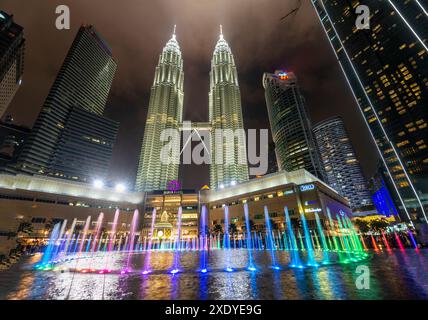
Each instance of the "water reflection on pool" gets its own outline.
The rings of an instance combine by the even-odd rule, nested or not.
[[[212,251],[209,257],[209,269],[207,273],[198,272],[200,257],[197,252],[185,252],[180,255],[180,272],[174,275],[169,272],[174,262],[174,252],[152,252],[151,265],[152,273],[144,276],[140,271],[144,268],[145,253],[131,255],[129,274],[107,274],[68,272],[69,268],[78,269],[84,268],[120,270],[128,256],[119,254],[102,257],[69,261],[60,265],[67,271],[36,271],[32,267],[41,257],[37,255],[25,258],[9,270],[0,272],[0,299],[194,299],[393,299],[428,299],[428,249],[417,252],[412,250],[375,253],[370,253],[371,259],[351,264],[338,264],[323,266],[316,268],[294,269],[286,267],[289,261],[288,252],[278,251],[278,263],[283,267],[278,271],[271,269],[269,252],[255,250],[254,255],[257,271],[252,272],[245,269],[248,258],[246,250],[231,250],[234,268],[233,272],[224,271],[225,251]],[[370,289],[357,289],[356,280],[360,274],[356,272],[357,265],[367,265],[370,271]]]

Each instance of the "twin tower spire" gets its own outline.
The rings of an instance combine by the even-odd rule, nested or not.
[[[179,166],[183,142],[180,135],[180,143],[175,144],[168,154],[165,154],[164,146],[169,143],[161,140],[166,131],[176,130],[177,134],[181,130],[183,121],[184,81],[183,61],[180,48],[176,36],[176,26],[174,25],[173,33],[171,38],[164,47],[155,70],[155,76],[151,91],[147,117],[140,155],[135,187],[135,191],[143,191],[166,190],[170,181],[179,180]],[[214,138],[217,130],[229,129],[242,131],[243,125],[241,99],[236,67],[233,55],[228,44],[224,39],[222,27],[220,24],[220,35],[214,50],[211,62],[209,101],[209,125],[211,129],[210,168],[210,187],[216,189],[229,185],[233,185],[248,180],[248,166],[246,160],[245,136],[241,137],[238,133],[235,137],[235,146],[232,152],[223,145],[217,146]],[[226,156],[223,161],[218,161],[217,151]]]

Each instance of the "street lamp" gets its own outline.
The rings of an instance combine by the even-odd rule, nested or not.
[[[98,179],[96,179],[95,181],[94,179],[93,186],[97,189],[102,189],[104,186],[104,182],[102,180]]]
[[[117,185],[116,183],[115,189],[116,191],[121,193],[124,192],[125,192],[126,188],[124,184],[122,183],[118,183]]]

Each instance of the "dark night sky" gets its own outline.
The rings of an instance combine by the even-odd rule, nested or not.
[[[180,44],[184,60],[185,82],[184,120],[208,121],[208,97],[210,62],[219,31],[219,24],[223,24],[224,35],[232,49],[237,65],[242,97],[245,128],[269,128],[263,90],[261,81],[263,72],[272,72],[279,67],[294,72],[298,78],[314,124],[330,116],[342,115],[367,178],[374,170],[377,157],[375,148],[316,15],[309,0],[303,0],[299,12],[283,21],[279,19],[297,6],[298,0],[104,0],[93,0],[53,1],[3,0],[1,9],[14,15],[14,20],[25,28],[26,46],[25,67],[23,84],[8,111],[18,123],[31,127],[39,111],[79,27],[83,23],[93,24],[110,44],[118,64],[118,68],[106,110],[106,115],[121,123],[119,134],[111,165],[111,179],[124,181],[132,185],[136,172],[140,143],[143,133],[150,91],[159,54],[172,33],[173,25],[177,23],[177,38]],[[181,172],[185,188],[198,188],[209,181],[208,167],[183,166]],[[71,30],[58,31],[55,27],[55,7],[62,4],[69,5],[71,12]]]

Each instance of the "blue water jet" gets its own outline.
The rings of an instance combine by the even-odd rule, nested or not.
[[[53,259],[54,258],[52,254],[57,242],[60,230],[61,225],[62,224],[58,223],[54,225],[48,244],[43,255],[42,261],[42,265],[48,265]]]
[[[315,259],[310,233],[304,213],[301,213],[301,219],[304,232],[307,251],[308,262],[307,263],[308,266],[318,266],[318,264]]]
[[[248,268],[250,271],[254,271],[251,269],[255,269],[253,258],[251,232],[250,227],[249,216],[249,212],[248,205],[246,202],[244,205],[245,218],[246,226],[246,238],[248,257]]]
[[[288,236],[289,234],[290,245],[291,265],[293,267],[298,267],[302,266],[303,267],[299,256],[297,243],[296,239],[291,222],[291,220],[289,216],[289,212],[287,206],[285,206],[284,209],[285,218],[287,226]]]
[[[224,206],[225,228],[223,242],[223,248],[225,249],[226,259],[226,270],[231,269],[233,272],[233,270],[230,265],[230,247],[229,228],[229,210],[228,206]]]
[[[205,205],[202,206],[201,215],[201,226],[202,244],[199,245],[202,246],[202,250],[200,266],[201,272],[205,273],[203,272],[204,269],[206,273],[207,267],[207,249],[206,244],[207,240],[206,227],[206,209]]]
[[[270,221],[270,218],[267,206],[264,206],[265,219],[266,227],[266,245],[269,250],[270,248],[272,267],[275,268],[277,267],[276,257],[275,250],[275,246],[272,233],[272,229]]]
[[[176,247],[174,254],[174,269],[170,272],[174,274],[178,272],[179,270],[179,262],[180,254],[179,252],[181,248],[181,235],[182,215],[182,207],[180,206],[178,210],[177,232],[177,243],[179,244],[178,247]]]

